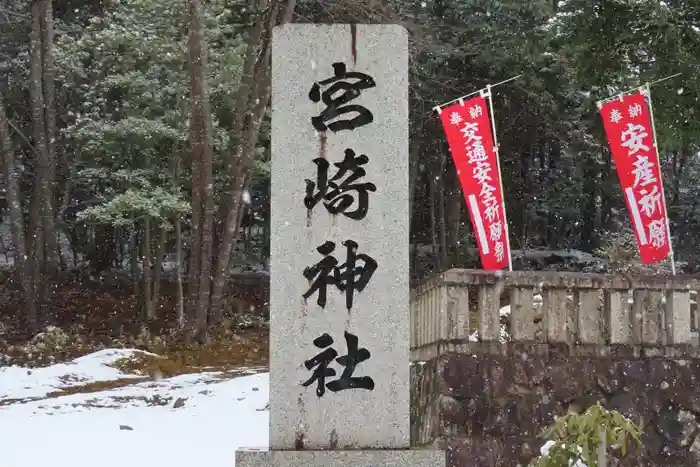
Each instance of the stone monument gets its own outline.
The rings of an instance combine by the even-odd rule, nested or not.
[[[269,466],[302,467],[341,466],[366,467],[410,466],[445,467],[445,453],[410,449],[409,301],[408,40],[404,27],[389,25],[334,25],[288,24],[274,29],[272,58],[272,201],[270,307],[270,451],[239,450],[236,454],[237,467]]]

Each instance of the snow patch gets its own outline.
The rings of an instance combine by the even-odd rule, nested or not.
[[[106,349],[78,358],[66,363],[62,363],[47,367],[30,369],[16,366],[0,368],[0,404],[6,399],[21,399],[43,397],[52,392],[64,389],[96,382],[108,382],[120,379],[137,378],[142,377],[124,373],[115,368],[110,366],[120,359],[138,354],[155,355],[144,351],[133,349]]]
[[[545,443],[540,449],[541,456],[547,457],[551,448],[553,448],[556,444],[555,442],[550,440]],[[573,461],[569,461],[569,467],[586,467],[588,466],[578,459],[575,463]],[[579,453],[582,453],[583,449],[579,446],[576,446]],[[567,445],[561,445],[564,447]]]
[[[237,447],[268,446],[268,405],[269,379],[267,373],[242,376],[220,372],[183,375],[157,381],[140,382],[129,386],[91,393],[82,393],[38,400],[0,404],[0,451],[2,455],[2,467],[86,467],[152,467],[158,465],[170,467],[190,467],[197,464],[212,467],[229,467],[234,465],[234,455]],[[33,370],[16,367],[0,369],[0,393],[9,394],[18,399],[42,396],[68,385],[61,378],[69,374],[83,380],[79,384],[130,377],[106,365],[134,354],[138,350],[105,350],[66,363]],[[36,444],[37,439],[41,440],[39,450]]]

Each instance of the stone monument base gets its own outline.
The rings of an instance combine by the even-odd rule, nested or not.
[[[235,467],[408,467],[445,467],[446,463],[445,453],[441,451],[425,450],[389,450],[301,451],[276,451],[254,450],[237,450],[235,456]]]

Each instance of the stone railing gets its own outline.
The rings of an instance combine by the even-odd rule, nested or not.
[[[694,341],[695,297],[700,281],[687,277],[641,277],[526,271],[495,273],[476,270],[450,270],[433,279],[413,285],[411,306],[412,444],[446,450],[448,467],[527,465],[540,452],[542,431],[553,422],[555,415],[582,410],[597,402],[634,420],[643,430],[641,443],[616,465],[623,467],[657,466],[674,467],[700,466],[700,398],[696,389],[700,383],[700,351]]]
[[[695,292],[700,289],[700,280],[685,276],[652,276],[630,277],[614,275],[530,271],[496,272],[473,270],[451,269],[435,278],[413,284],[411,295],[411,355],[413,360],[426,360],[447,352],[473,351],[469,347],[478,346],[481,352],[485,348],[498,352],[504,342],[539,344],[576,344],[577,348],[599,353],[618,346],[643,350],[653,356],[653,349],[696,347],[697,314],[695,310]]]

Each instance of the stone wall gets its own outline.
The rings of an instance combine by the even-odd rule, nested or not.
[[[412,365],[412,440],[416,446],[432,446],[447,450],[449,467],[498,466],[525,466],[538,453],[543,441],[537,437],[553,420],[554,414],[562,414],[571,408],[579,411],[599,401],[608,408],[618,410],[644,427],[643,447],[634,449],[624,461],[611,461],[609,466],[700,466],[700,390],[695,386],[700,379],[700,358],[639,357],[639,348],[618,348],[616,352],[607,351],[607,356],[591,356],[581,352],[549,348],[535,353],[513,345],[502,349],[500,353],[447,354],[426,362],[417,362]]]

